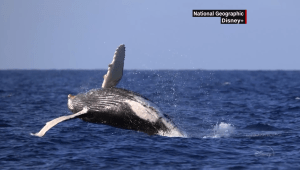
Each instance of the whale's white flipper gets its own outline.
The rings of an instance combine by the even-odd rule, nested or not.
[[[102,88],[110,88],[116,86],[121,79],[123,74],[124,61],[125,57],[125,45],[123,44],[116,49],[113,59],[112,63],[108,65],[108,71],[106,75],[103,76],[104,80],[102,86]]]
[[[55,126],[57,124],[63,121],[74,118],[83,114],[86,114],[88,112],[88,108],[86,107],[84,107],[82,111],[76,113],[68,116],[62,116],[55,119],[46,123],[46,124],[39,132],[34,134],[32,132],[31,135],[32,135],[40,137],[44,136],[47,131],[51,128]]]

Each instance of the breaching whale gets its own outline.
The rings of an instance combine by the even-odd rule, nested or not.
[[[115,87],[121,79],[123,75],[123,71],[125,55],[125,45],[121,44],[116,50],[111,64],[109,64],[107,73],[104,77],[104,80],[102,85],[102,89],[93,89],[85,93],[74,96],[70,94],[68,96],[68,108],[73,114],[66,116],[59,117],[46,123],[46,125],[37,133],[31,135],[42,137],[51,128],[60,122],[74,118],[79,118],[88,122],[106,124],[114,127],[139,131],[144,132],[150,135],[158,135],[174,137],[184,137],[185,135],[174,125],[170,119],[166,118],[154,104],[149,100],[143,97],[139,94],[128,90]]]

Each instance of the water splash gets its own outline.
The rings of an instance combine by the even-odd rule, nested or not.
[[[211,135],[205,136],[202,138],[216,138],[227,137],[231,136],[234,132],[235,131],[235,127],[232,125],[228,123],[221,122],[220,124],[216,124],[213,129],[213,134]]]
[[[184,134],[186,133],[180,131],[176,129],[174,129],[169,132],[160,131],[159,130],[158,135],[168,137],[175,137],[188,138],[187,134]]]

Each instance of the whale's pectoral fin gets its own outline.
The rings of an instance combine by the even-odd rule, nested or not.
[[[63,121],[71,119],[76,117],[87,113],[89,108],[85,107],[81,111],[71,115],[67,116],[62,116],[55,119],[46,123],[46,124],[39,132],[34,134],[32,132],[31,135],[32,135],[40,137],[44,136],[47,131],[51,128],[55,126],[57,124]]]
[[[111,62],[108,66],[108,71],[106,75],[104,75],[104,80],[102,86],[102,88],[110,88],[116,86],[121,79],[123,74],[124,61],[125,57],[125,45],[123,44],[116,49],[113,59],[112,64]]]

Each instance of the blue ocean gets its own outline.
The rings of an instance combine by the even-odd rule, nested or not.
[[[107,125],[89,123],[77,118],[60,123],[48,131],[45,136],[41,137],[32,136],[31,133],[36,133],[49,121],[61,116],[73,114],[67,108],[67,99],[68,93],[74,95],[87,92],[92,89],[101,88],[102,80],[106,70],[1,70],[0,78],[0,169],[148,169],[300,169],[300,71],[219,71],[197,70],[154,70],[150,71],[132,70],[125,70],[123,77],[117,87],[136,92],[147,98],[157,105],[163,113],[168,115],[179,129],[185,133],[187,137],[169,137],[156,135],[150,136],[145,133],[112,127]]]

